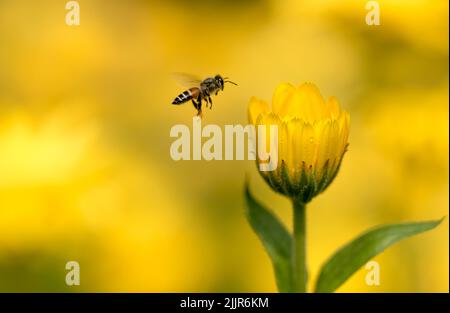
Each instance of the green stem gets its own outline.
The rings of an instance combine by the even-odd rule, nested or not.
[[[294,291],[296,292],[305,293],[306,291],[307,274],[306,265],[306,208],[304,203],[300,201],[293,199],[293,215],[294,219],[293,232],[293,245],[292,262],[294,282]]]

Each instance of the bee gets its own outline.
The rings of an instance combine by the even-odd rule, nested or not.
[[[217,95],[219,91],[223,91],[225,83],[230,83],[237,86],[237,84],[231,81],[230,81],[228,77],[222,77],[221,75],[217,75],[213,77],[209,77],[202,80],[194,76],[188,74],[176,73],[174,77],[184,85],[193,86],[180,94],[173,100],[172,104],[179,105],[191,101],[197,111],[197,116],[202,116],[202,101],[205,101],[207,108],[209,103],[209,108],[212,109],[212,102],[211,95]]]

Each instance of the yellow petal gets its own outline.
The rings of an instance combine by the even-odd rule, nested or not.
[[[317,138],[315,138],[314,130],[311,124],[305,123],[303,127],[302,135],[298,145],[299,145],[301,155],[301,159],[305,162],[307,168],[315,163],[315,158],[317,142]]]
[[[279,148],[278,153],[279,153],[278,157],[279,163],[280,165],[283,160],[285,164],[285,165],[289,167],[288,163],[291,159],[289,154],[290,152],[289,150],[291,145],[289,139],[288,122],[283,122],[281,123],[281,127],[279,130]]]
[[[300,105],[303,106],[308,113],[309,118],[309,122],[311,123],[320,119],[327,118],[329,117],[329,112],[326,107],[324,100],[318,88],[313,84],[309,83],[305,83],[298,87],[298,92],[300,100]]]
[[[342,111],[341,115],[339,119],[339,138],[340,136],[339,153],[341,154],[343,153],[347,145],[348,141],[350,122],[350,117],[347,111]]]
[[[255,97],[252,97],[249,104],[248,109],[248,115],[249,123],[254,124],[256,123],[258,117],[261,113],[265,113],[269,111],[269,106],[266,102]]]
[[[288,111],[288,107],[290,100],[292,96],[295,92],[296,88],[292,85],[288,83],[283,83],[278,85],[273,95],[272,102],[273,111],[275,114],[279,114],[282,118],[286,115]]]
[[[328,99],[327,106],[327,111],[328,109],[331,114],[331,117],[334,118],[338,118],[341,113],[339,101],[338,103],[338,99],[332,96]]]
[[[295,89],[295,91],[289,98],[288,104],[284,106],[286,111],[285,115],[287,116],[300,118],[304,121],[312,124],[313,122],[321,119],[330,117],[329,111],[327,109],[323,99],[318,89],[314,84],[306,83]]]
[[[265,148],[268,153],[271,153],[271,148],[270,150],[271,144],[272,136],[270,128],[271,125],[274,125],[278,127],[278,135],[277,139],[279,139],[279,133],[281,129],[280,124],[281,126],[281,121],[278,115],[275,114],[271,112],[270,113],[266,113],[260,114],[256,122],[257,131],[258,135],[257,139],[259,140],[263,140],[265,139],[266,144],[265,143]],[[258,125],[265,125],[265,133],[263,133],[259,134],[258,127]],[[265,135],[265,138],[263,136]]]
[[[304,123],[303,121],[297,118],[295,118],[290,120],[287,124],[288,136],[288,140],[287,155],[289,156],[287,160],[287,165],[292,172],[297,170],[301,170],[302,161],[301,148],[301,141]]]
[[[321,172],[327,160],[331,159],[331,144],[330,139],[331,125],[330,127],[331,121],[329,120],[323,120],[316,124],[314,128],[317,139],[318,137],[317,158],[317,164],[316,164],[319,175],[321,175]]]
[[[330,123],[330,161],[332,164],[336,162],[334,161],[339,158],[341,153],[340,154],[341,146],[340,134],[339,123],[334,119],[332,119]]]

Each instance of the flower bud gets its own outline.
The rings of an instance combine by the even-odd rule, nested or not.
[[[341,109],[336,98],[331,97],[325,102],[317,87],[310,83],[305,83],[298,87],[283,82],[276,88],[272,101],[272,111],[266,102],[252,97],[249,104],[248,111],[249,122],[253,124],[258,131],[258,125],[265,125],[268,130],[270,125],[278,125],[278,149],[277,168],[272,171],[260,171],[261,175],[274,190],[293,199],[306,203],[327,188],[336,176],[348,145],[350,118],[348,113]],[[257,158],[257,164],[265,162]],[[266,145],[266,149],[270,149],[270,145]]]

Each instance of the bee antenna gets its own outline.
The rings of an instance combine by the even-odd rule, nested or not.
[[[232,84],[238,86],[238,84],[228,80],[223,81],[226,83],[227,83],[227,82]]]

